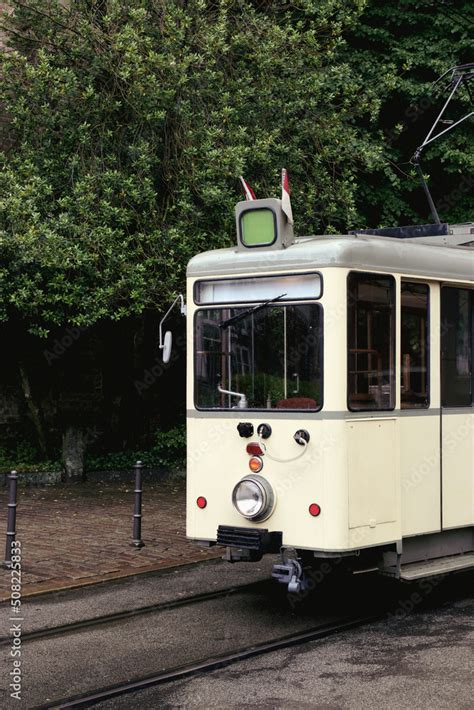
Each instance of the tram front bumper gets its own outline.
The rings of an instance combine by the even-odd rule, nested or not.
[[[278,553],[282,545],[282,532],[274,531],[270,532],[266,529],[247,528],[219,525],[217,532],[217,544],[227,547],[226,559],[230,561],[249,560],[256,560],[261,558],[264,554],[271,553]]]

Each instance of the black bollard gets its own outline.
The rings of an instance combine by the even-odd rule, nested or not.
[[[132,546],[139,548],[143,547],[145,544],[141,538],[141,520],[142,516],[141,512],[142,502],[142,474],[143,464],[141,461],[137,461],[133,468],[135,472],[135,500],[133,522],[133,539]]]
[[[7,523],[6,546],[4,565],[5,568],[10,569],[12,565],[11,559],[12,555],[12,543],[14,542],[16,535],[16,518],[17,496],[17,472],[13,470],[7,475],[8,483],[8,508]]]

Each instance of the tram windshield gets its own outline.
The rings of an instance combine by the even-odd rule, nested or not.
[[[196,407],[206,409],[231,409],[236,408],[265,410],[269,409],[316,410],[322,407],[322,308],[316,304],[283,305],[270,302],[261,308],[212,308],[199,310],[196,315],[195,326],[195,389]]]

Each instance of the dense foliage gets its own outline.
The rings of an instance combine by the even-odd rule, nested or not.
[[[470,0],[437,1],[431,0],[337,0],[285,2],[131,0],[125,4],[119,0],[14,0],[2,22],[11,50],[0,54],[1,98],[4,114],[0,159],[0,319],[21,318],[29,330],[44,335],[51,327],[70,323],[84,327],[105,318],[118,319],[162,303],[181,283],[187,259],[200,250],[224,245],[233,240],[232,211],[240,172],[252,177],[259,195],[278,194],[279,167],[286,164],[292,177],[299,232],[344,230],[356,224],[420,220],[421,193],[407,160],[435,114],[443,97],[427,93],[431,81],[448,67],[471,59],[474,10]],[[473,121],[428,150],[426,165],[447,220],[467,219],[473,206],[471,177],[474,171]],[[469,102],[465,91],[450,114],[458,118]]]
[[[383,3],[369,0],[354,30],[347,38],[351,67],[364,79],[369,96],[375,94],[382,104],[376,126],[382,136],[384,154],[378,170],[360,176],[358,183],[358,203],[362,219],[368,226],[418,223],[431,220],[427,204],[409,160],[416,148],[423,140],[448,96],[445,82],[434,89],[431,84],[450,67],[474,61],[474,5],[471,0],[387,0]],[[474,220],[474,122],[472,118],[450,134],[434,143],[423,154],[422,165],[427,176],[442,219],[453,222]],[[444,119],[457,120],[474,108],[469,93],[463,89],[447,111]],[[438,131],[447,128],[448,124],[440,124]]]
[[[169,430],[156,432],[153,443],[144,450],[130,450],[111,452],[104,455],[90,455],[86,457],[86,467],[88,471],[118,471],[130,469],[137,460],[141,460],[147,468],[174,471],[184,470],[186,457],[186,431],[184,425],[180,425]]]
[[[38,334],[64,322],[85,326],[107,317],[118,319],[164,301],[182,279],[187,259],[196,252],[233,242],[233,205],[236,199],[238,174],[251,175],[259,195],[279,194],[279,168],[288,166],[295,186],[295,205],[299,230],[337,229],[354,222],[356,174],[378,163],[380,152],[360,125],[377,117],[378,100],[362,93],[362,79],[356,77],[341,52],[343,32],[353,26],[364,2],[309,1],[256,3],[245,0],[170,2],[163,0],[75,0],[65,5],[58,0],[30,0],[12,3],[15,13],[3,22],[11,28],[9,40],[15,51],[4,53],[1,60],[1,97],[8,119],[3,134],[10,148],[1,155],[0,222],[2,269],[0,276],[0,316],[5,319],[19,313]]]
[[[88,454],[85,463],[87,471],[117,471],[130,470],[137,460],[141,460],[147,468],[156,469],[165,469],[170,471],[183,470],[185,466],[186,450],[186,433],[185,426],[181,425],[165,431],[160,430],[155,433],[152,443],[143,450],[126,450],[101,454]],[[12,448],[0,447],[0,473],[6,473],[14,468],[24,472],[55,472],[60,470],[62,465],[60,460],[45,460],[40,451],[28,442],[22,442]]]

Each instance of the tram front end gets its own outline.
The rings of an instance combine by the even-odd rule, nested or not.
[[[229,561],[254,561],[269,553],[282,553],[273,575],[295,592],[301,587],[301,561],[305,551],[347,548],[348,541],[340,536],[345,512],[338,501],[344,494],[344,477],[333,474],[345,464],[343,449],[337,446],[342,422],[322,416],[324,401],[323,372],[337,372],[345,356],[342,341],[328,358],[328,341],[343,330],[336,327],[337,319],[333,317],[325,335],[324,305],[329,293],[332,314],[340,312],[335,296],[344,292],[345,277],[339,270],[314,268],[314,250],[307,240],[294,240],[280,200],[257,200],[238,203],[236,210],[238,247],[199,254],[188,266],[187,316],[188,326],[187,420],[188,440],[187,483],[187,537],[204,545],[222,545]],[[340,376],[330,398],[340,394]],[[327,471],[332,470],[333,481],[329,485]]]

